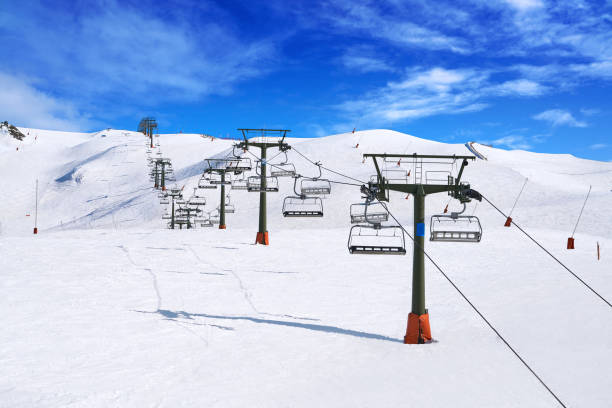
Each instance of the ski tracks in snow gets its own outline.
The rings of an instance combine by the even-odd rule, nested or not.
[[[155,313],[159,313],[161,309],[162,303],[162,299],[159,288],[158,283],[157,277],[151,268],[144,267],[136,263],[133,259],[128,248],[123,245],[116,246],[121,249],[125,254],[131,264],[136,268],[144,270],[148,272],[152,279],[152,283],[156,294],[157,302]],[[195,331],[190,328],[181,322],[175,319],[168,318],[166,319],[173,322],[182,328],[188,331],[192,334],[200,339],[207,347],[209,344],[208,340]]]

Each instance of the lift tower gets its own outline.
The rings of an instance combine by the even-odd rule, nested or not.
[[[259,226],[256,238],[256,243],[264,245],[269,245],[269,238],[267,228],[267,218],[266,195],[267,191],[278,191],[278,186],[273,190],[268,186],[266,172],[267,165],[266,161],[268,148],[278,147],[280,151],[285,152],[291,148],[288,144],[284,142],[286,135],[291,130],[281,129],[244,129],[240,128],[244,141],[240,142],[237,147],[247,150],[251,147],[259,148],[261,152],[260,158],[261,162],[260,179],[256,186],[247,188],[250,191],[258,191],[260,194],[259,219]]]
[[[172,174],[171,160],[168,158],[160,158],[155,158],[155,188],[161,188],[164,192],[166,189],[166,182],[168,178],[168,175]]]
[[[150,138],[150,147],[154,148],[153,137],[154,130],[158,127],[155,119],[151,117],[146,117],[140,120],[138,127],[138,131]]]
[[[205,159],[208,163],[208,167],[205,171],[205,173],[213,174],[217,174],[219,178],[210,178],[208,182],[212,185],[221,185],[219,211],[219,229],[226,229],[226,202],[225,185],[231,185],[231,180],[226,178],[226,174],[231,173],[238,174],[242,171],[234,170],[231,165],[232,161],[231,159]]]
[[[182,192],[183,188],[170,188],[169,190],[165,192],[165,196],[167,197],[171,197],[171,220],[169,226],[171,229],[175,229],[176,220],[175,205],[175,201],[180,201],[183,197]]]
[[[425,227],[425,199],[427,195],[445,192],[450,196],[458,200],[463,204],[471,201],[472,198],[480,201],[483,197],[476,191],[471,189],[468,183],[461,182],[462,173],[469,160],[475,160],[474,156],[419,155],[415,153],[411,155],[399,154],[363,154],[364,158],[372,158],[376,171],[376,181],[370,181],[367,188],[370,192],[374,192],[378,201],[389,201],[389,191],[394,191],[410,194],[414,197],[414,230],[412,289],[412,309],[409,315],[407,331],[404,340],[404,344],[417,344],[431,339],[428,311],[425,306],[425,267],[424,263]],[[385,177],[379,166],[377,158],[398,161],[407,160],[415,166],[414,177],[414,183],[408,183],[408,179],[403,183],[398,183]],[[427,177],[423,184],[423,164],[434,163],[438,164],[445,161],[451,164],[461,159],[461,166],[456,179],[449,174],[446,183],[428,183]]]

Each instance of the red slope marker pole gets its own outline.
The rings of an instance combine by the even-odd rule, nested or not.
[[[34,225],[33,234],[37,234],[38,231],[37,226],[37,216],[38,198],[38,178],[36,181],[36,186],[35,205],[35,221]]]
[[[600,245],[598,241],[597,244],[597,260],[600,260]]]

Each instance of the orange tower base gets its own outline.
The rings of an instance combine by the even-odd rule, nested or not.
[[[220,229],[226,229],[226,225],[221,225],[220,223],[219,228]]]
[[[408,320],[407,330],[404,339],[404,344],[421,344],[426,343],[432,340],[431,331],[429,322],[429,318],[428,314],[418,315],[413,313],[409,313]]]
[[[511,227],[512,222],[512,218],[511,217],[507,217],[507,219],[504,225],[504,227]]]
[[[574,238],[570,237],[571,238],[568,238],[567,247],[568,251],[570,249],[575,249],[574,240]]]
[[[258,232],[257,235],[256,240],[256,244],[269,245],[269,240],[268,233],[267,231],[265,232]]]

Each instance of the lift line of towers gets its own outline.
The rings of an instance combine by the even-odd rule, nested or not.
[[[351,204],[350,211],[351,227],[347,244],[350,254],[406,255],[405,230],[398,222],[389,224],[389,212],[385,203],[389,201],[389,190],[414,196],[413,266],[412,281],[412,307],[404,340],[406,344],[424,343],[432,340],[428,312],[425,306],[425,265],[424,261],[425,229],[425,197],[431,194],[446,193],[462,205],[462,211],[433,215],[430,221],[429,241],[466,242],[478,243],[482,237],[482,228],[478,217],[464,214],[467,203],[474,199],[481,201],[481,195],[462,180],[463,172],[469,161],[475,160],[475,156],[398,154],[364,154],[364,159],[372,159],[376,172],[367,183],[360,186],[363,202]],[[190,199],[184,200],[182,188],[176,187],[166,188],[166,182],[175,180],[170,160],[162,156],[159,150],[153,156],[153,148],[159,148],[159,142],[147,143],[147,150],[151,180],[160,191],[160,203],[169,205],[169,211],[162,218],[168,221],[168,228],[212,227],[217,224],[221,230],[226,228],[226,215],[236,211],[225,188],[260,193],[259,224],[256,240],[257,244],[269,245],[267,226],[267,193],[279,191],[279,177],[292,177],[294,194],[284,198],[282,212],[284,217],[324,217],[323,199],[331,194],[333,181],[322,176],[321,162],[312,162],[318,169],[318,176],[306,177],[297,173],[294,164],[289,162],[287,154],[292,148],[285,140],[289,129],[238,129],[242,134],[242,141],[235,144],[230,157],[205,159],[207,165]],[[198,190],[221,189],[218,208],[205,213],[206,199]],[[267,161],[267,149],[277,149],[284,160],[273,163]],[[424,171],[424,166],[450,166],[450,170]],[[459,162],[460,167],[456,177],[452,176],[452,169]],[[394,169],[388,169],[385,163],[397,163]],[[250,149],[258,149],[260,154],[258,158]],[[245,153],[249,153],[256,159],[254,163]],[[153,141],[153,136],[143,132]]]

